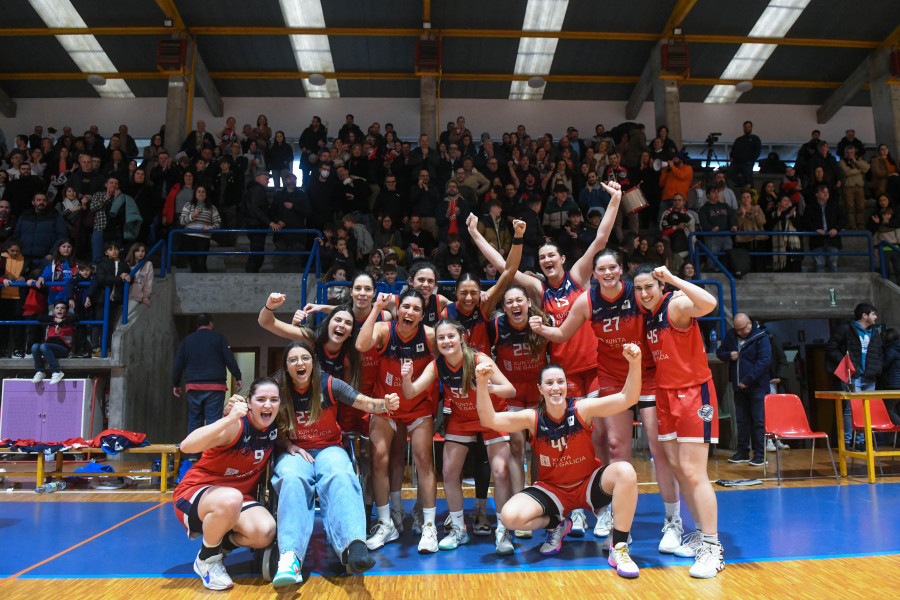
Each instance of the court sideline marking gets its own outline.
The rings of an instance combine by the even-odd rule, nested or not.
[[[17,578],[24,574],[37,568],[105,534],[141,516],[170,503],[168,502],[162,502],[154,506],[148,508],[139,513],[132,516],[68,548],[31,566],[16,573],[0,581],[0,585],[6,582]]]

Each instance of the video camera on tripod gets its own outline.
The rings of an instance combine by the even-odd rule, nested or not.
[[[704,143],[708,146],[712,146],[716,142],[717,142],[722,134],[721,132],[713,132],[709,133]]]

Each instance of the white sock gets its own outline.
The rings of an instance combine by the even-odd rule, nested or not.
[[[377,516],[379,521],[385,523],[391,521],[390,512],[390,504],[387,504],[383,506],[376,506],[376,510]]]
[[[718,534],[709,534],[701,533],[702,541],[707,544],[714,545],[718,544]]]
[[[497,521],[497,531],[504,531],[507,529],[505,525],[503,525],[499,516],[498,514]]]
[[[454,525],[460,528],[465,528],[464,517],[464,513],[461,509],[460,511],[451,511],[450,514],[451,520]]]
[[[486,498],[475,498],[475,513],[486,513],[486,502],[487,502]]]
[[[667,520],[681,520],[680,513],[680,500],[673,503],[664,502],[665,512]]]
[[[392,506],[396,509],[403,510],[401,499],[401,491],[390,492],[390,502]]]
[[[423,507],[423,520],[424,524],[429,525],[433,525],[435,521],[436,513],[436,507],[426,508]]]

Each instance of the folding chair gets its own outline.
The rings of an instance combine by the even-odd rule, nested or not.
[[[900,430],[900,426],[894,425],[887,412],[883,399],[869,399],[873,446],[876,453],[878,449],[875,433],[894,433],[894,440],[893,447],[896,448],[897,434]],[[856,451],[856,433],[865,430],[865,417],[862,399],[851,399],[851,416],[853,432],[853,444],[852,449]],[[884,476],[882,463],[880,457],[876,457],[882,477]]]
[[[776,463],[778,483],[780,486],[782,481],[780,455],[781,450],[777,442],[781,439],[825,439],[837,482],[841,483],[831,451],[829,437],[825,432],[814,432],[810,428],[805,410],[799,397],[793,394],[767,394],[764,399],[765,407],[765,436],[774,440],[776,448]],[[813,475],[815,443],[813,441],[810,466],[810,478]],[[764,461],[764,478],[766,475],[766,461]]]

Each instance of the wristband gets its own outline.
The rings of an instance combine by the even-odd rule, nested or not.
[[[264,305],[264,307],[267,311],[268,310],[272,312],[275,312],[275,310],[270,308],[266,305]]]
[[[524,238],[515,238],[515,236],[512,240],[512,245],[522,245],[524,242]]]

